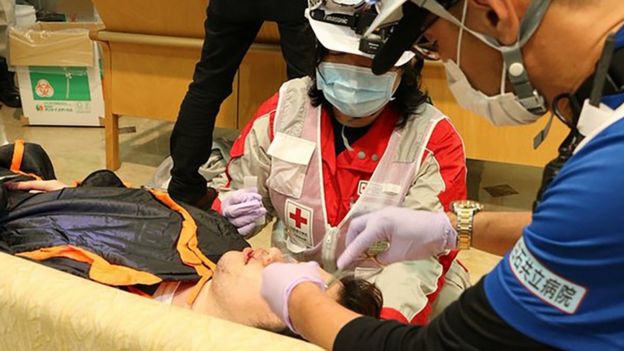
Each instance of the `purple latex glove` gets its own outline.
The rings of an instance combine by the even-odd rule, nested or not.
[[[264,216],[267,212],[262,203],[262,197],[257,191],[256,187],[237,190],[227,195],[223,200],[221,204],[221,212],[223,216],[227,218],[229,222],[235,226],[241,235],[246,236],[250,234],[254,229],[256,220]]]
[[[262,297],[266,300],[274,313],[279,316],[294,333],[297,333],[293,326],[289,316],[288,304],[289,297],[293,289],[298,285],[305,282],[311,282],[317,284],[324,292],[325,288],[325,284],[320,275],[320,268],[317,262],[311,262],[302,263],[274,263],[269,265],[263,269],[261,292]]]
[[[344,269],[350,266],[354,261],[360,257],[375,243],[379,241],[387,241],[391,244],[388,250],[378,255],[377,258],[381,263],[386,264],[406,260],[418,260],[442,253],[445,250],[455,248],[457,233],[453,228],[446,214],[442,212],[417,211],[405,208],[393,207],[388,207],[381,210],[364,215],[355,219],[351,222],[347,233],[346,242],[347,247],[337,261],[338,269]]]

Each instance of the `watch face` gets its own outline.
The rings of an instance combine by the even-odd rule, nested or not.
[[[457,201],[452,204],[454,209],[457,210],[467,209],[470,210],[481,210],[483,209],[483,205],[475,201],[469,200],[465,200],[461,201]]]

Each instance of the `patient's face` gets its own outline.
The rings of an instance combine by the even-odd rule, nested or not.
[[[229,251],[219,261],[211,283],[211,288],[214,298],[221,308],[225,309],[235,322],[258,327],[269,330],[281,330],[285,328],[284,324],[270,309],[267,303],[260,295],[263,268],[272,263],[285,261],[280,249],[272,248],[268,250],[247,248],[242,251]],[[321,274],[324,279],[329,279],[330,275],[322,270]]]

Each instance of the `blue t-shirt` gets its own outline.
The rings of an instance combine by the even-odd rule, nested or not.
[[[624,350],[624,119],[620,119],[587,143],[563,168],[544,195],[543,201],[534,213],[532,223],[524,229],[523,236],[501,262],[484,280],[487,298],[498,315],[517,330],[538,341],[561,349],[589,351]],[[611,101],[624,101],[624,94],[610,96]],[[619,40],[624,46],[624,30],[619,31]]]

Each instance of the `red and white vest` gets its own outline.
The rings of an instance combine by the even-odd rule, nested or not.
[[[271,158],[271,170],[267,182],[271,202],[279,219],[273,234],[273,245],[285,249],[300,259],[320,261],[321,241],[329,230],[338,231],[341,238],[338,242],[338,253],[344,249],[344,237],[350,221],[356,216],[388,206],[400,206],[414,181],[422,162],[426,146],[436,125],[447,117],[430,105],[424,104],[418,116],[410,119],[405,127],[392,133],[386,149],[367,185],[349,212],[336,228],[332,228],[327,221],[323,183],[321,151],[321,108],[311,106],[307,93],[310,81],[307,77],[290,81],[281,86],[274,124],[274,138],[267,152]]]

